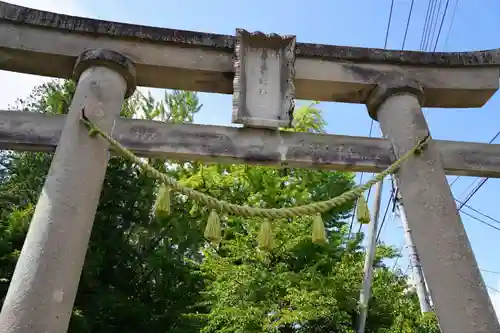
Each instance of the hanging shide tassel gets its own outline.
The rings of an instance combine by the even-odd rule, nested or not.
[[[322,215],[318,214],[314,217],[312,225],[312,242],[316,244],[324,244],[327,242],[325,226],[321,216]]]
[[[165,185],[162,185],[158,191],[155,206],[156,213],[159,215],[166,215],[170,214],[171,210],[171,193],[170,189]]]
[[[216,245],[220,243],[222,237],[221,236],[221,228],[219,216],[215,210],[214,211],[213,209],[209,215],[207,223],[204,234],[204,237],[208,240],[213,244]]]
[[[271,228],[271,222],[269,221],[264,221],[261,226],[261,228],[258,237],[258,246],[261,250],[265,250],[267,251],[272,249],[274,245],[274,241]]]
[[[361,224],[369,224],[370,222],[370,214],[366,200],[363,194],[358,199],[357,206],[357,210],[356,214],[358,222]]]

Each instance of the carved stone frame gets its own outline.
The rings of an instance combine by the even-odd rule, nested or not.
[[[243,29],[236,29],[236,36],[234,66],[235,74],[233,84],[233,105],[232,122],[252,127],[260,127],[276,129],[280,127],[291,127],[293,116],[295,92],[295,58],[296,36],[282,36],[275,34],[265,34],[258,32],[251,33]],[[260,62],[260,71],[248,73],[246,67],[249,61],[254,62]],[[270,68],[272,60],[277,58],[278,67]],[[264,105],[276,105],[274,110],[264,109]],[[254,84],[252,91],[248,89]],[[273,83],[273,79],[279,81]]]

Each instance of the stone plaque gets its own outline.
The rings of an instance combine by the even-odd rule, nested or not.
[[[293,119],[295,88],[294,80],[295,74],[294,64],[295,60],[295,50],[296,40],[295,36],[280,36],[276,34],[267,35],[260,32],[251,33],[241,29],[236,29],[235,57],[234,64],[235,70],[233,100],[233,107],[232,122],[251,127],[259,127],[275,129],[282,127],[290,127]]]

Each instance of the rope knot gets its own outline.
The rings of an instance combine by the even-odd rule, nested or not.
[[[98,128],[93,124],[85,114],[85,108],[83,107],[81,111],[81,120],[88,130],[88,135],[91,137],[95,137],[99,132]]]

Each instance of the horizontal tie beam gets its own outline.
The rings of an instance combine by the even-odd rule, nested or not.
[[[395,159],[389,141],[384,139],[336,135],[320,135],[308,133],[280,132],[268,129],[242,128],[188,124],[168,124],[155,121],[120,118],[116,123],[112,136],[139,156],[183,160],[196,160],[221,163],[243,163],[282,167],[296,167],[359,172],[379,172],[391,164]],[[65,120],[65,115],[16,111],[0,111],[0,149],[9,150],[48,152],[56,149]],[[500,145],[491,144],[436,140],[447,175],[456,175],[490,177],[500,178]]]

